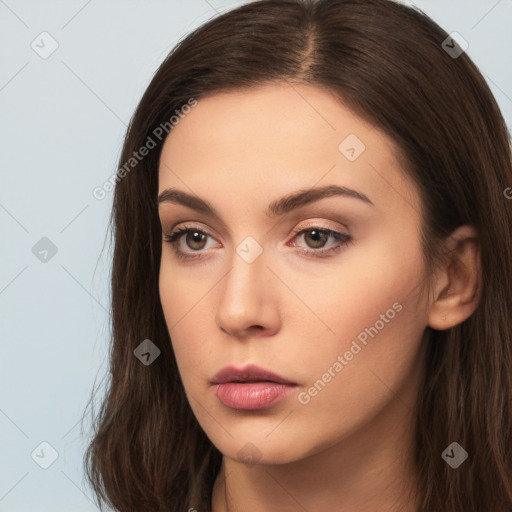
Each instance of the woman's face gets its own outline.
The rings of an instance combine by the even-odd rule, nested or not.
[[[160,276],[160,297],[183,384],[192,409],[206,434],[224,455],[243,462],[280,463],[296,461],[361,435],[394,433],[414,406],[423,363],[422,339],[428,316],[426,269],[420,244],[420,201],[416,188],[400,167],[389,137],[351,112],[325,90],[309,86],[270,85],[249,90],[216,94],[203,99],[173,128],[164,145],[159,168],[160,216],[164,238],[170,235],[174,242],[163,240]],[[261,372],[250,371],[249,365],[260,367]]]

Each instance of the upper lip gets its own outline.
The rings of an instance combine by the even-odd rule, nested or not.
[[[269,370],[250,364],[242,368],[238,368],[234,366],[228,366],[223,368],[212,377],[211,382],[213,384],[222,384],[230,382],[261,382],[263,381],[287,384],[296,384],[296,383]]]

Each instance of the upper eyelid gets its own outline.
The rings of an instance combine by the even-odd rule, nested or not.
[[[354,241],[353,236],[344,230],[346,229],[338,230],[323,226],[321,222],[317,221],[316,223],[306,226],[298,226],[293,230],[291,239],[285,245],[290,247],[289,243],[304,233],[311,230],[317,229],[327,234],[327,236],[333,238],[333,243],[319,248],[310,248],[299,245],[295,242],[290,245],[305,257],[320,259],[326,258],[334,256]],[[172,229],[170,234],[164,233],[164,243],[168,243],[171,247],[176,257],[184,260],[193,261],[201,261],[205,258],[208,258],[208,251],[203,249],[196,251],[189,249],[182,250],[181,245],[181,238],[187,233],[195,230],[201,232],[212,239],[217,243],[216,237],[212,235],[206,230],[196,226],[184,224],[176,226]]]
[[[351,236],[345,232],[346,228],[345,227],[341,230],[323,225],[319,222],[305,226],[301,226],[293,229],[291,236],[294,238],[307,231],[317,229],[326,232],[331,236],[337,234],[342,236]],[[215,236],[210,233],[207,229],[194,225],[183,224],[173,228],[167,236],[172,236],[177,235],[177,241],[182,236],[188,232],[196,230],[196,231],[201,232],[218,242]]]
[[[296,236],[300,231],[317,228],[324,230],[337,232],[350,231],[348,225],[338,222],[338,226],[330,226],[326,221],[307,219],[296,224],[301,227],[295,227],[292,231]],[[205,233],[213,238],[217,238],[209,230],[208,228],[203,228],[200,221],[188,221],[191,223],[184,221],[179,223],[169,230],[169,233],[174,233],[177,231],[184,229],[189,229],[191,230],[196,229]],[[303,222],[310,222],[304,226]]]
[[[298,206],[289,212],[278,214],[283,217],[276,224],[274,217],[270,217],[267,233],[284,222],[291,222],[296,223],[306,216],[320,218],[339,217],[340,220],[333,221],[342,226],[341,229],[351,230],[349,226],[340,219],[350,220],[350,224],[362,216],[367,215],[359,211],[355,212],[347,206],[348,210],[345,210],[345,202],[335,207],[331,204],[325,204],[322,202],[332,200],[333,196],[329,196],[314,200],[314,201]],[[159,204],[159,218],[161,223],[171,224],[167,219],[175,218],[174,207],[183,208],[189,212],[187,213],[180,212],[176,215],[184,219],[181,222],[187,222],[185,218],[190,215],[190,211],[195,209],[177,202],[167,201],[166,200]],[[217,225],[216,231],[220,232],[229,237],[233,237],[233,233],[230,227],[218,216],[207,211],[194,211],[193,216],[198,216],[197,220],[189,221],[194,222],[202,223],[204,218],[206,222]],[[338,226],[328,229],[339,230]],[[370,200],[369,204],[374,207],[373,203]],[[167,206],[172,207],[168,212]],[[338,197],[347,197],[345,194]]]

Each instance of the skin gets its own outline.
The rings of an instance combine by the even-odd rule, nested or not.
[[[428,325],[444,330],[466,319],[476,307],[478,254],[474,231],[468,226],[460,228],[446,243],[458,256],[458,264],[447,262],[432,278],[432,294],[427,287],[428,274],[420,242],[421,201],[415,186],[400,165],[395,146],[388,136],[353,113],[328,92],[308,85],[273,84],[248,90],[216,94],[200,99],[197,106],[173,128],[163,147],[159,172],[159,193],[172,187],[208,201],[218,213],[218,218],[179,204],[163,201],[158,208],[164,237],[183,225],[210,235],[203,241],[183,235],[174,246],[163,240],[160,276],[160,297],[184,387],[197,421],[224,456],[212,497],[212,511],[276,512],[335,510],[340,512],[417,511],[417,472],[413,462],[413,425],[419,387],[424,374],[425,330]],[[214,374],[227,365],[243,366],[252,362],[298,383],[294,392],[268,410],[236,411],[221,404],[209,383]],[[298,191],[332,184],[349,187],[365,194],[373,205],[352,197],[336,196],[324,198],[272,219],[264,214],[270,202]],[[349,361],[343,357],[359,334],[374,325],[395,304],[401,308],[365,346]],[[332,237],[315,239],[309,231],[298,235],[294,232],[313,228],[329,229],[350,235],[352,241],[326,257],[316,255],[338,244]],[[365,150],[352,162],[337,147],[351,133],[365,144]],[[250,264],[236,252],[248,235],[257,241],[263,252]],[[331,368],[331,379],[314,397],[307,392]],[[192,255],[202,253],[202,260],[179,260],[173,247]],[[340,355],[346,363],[338,373],[332,367]],[[299,396],[311,398],[305,405]]]

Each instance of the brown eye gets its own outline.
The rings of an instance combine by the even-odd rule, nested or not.
[[[197,231],[188,231],[186,234],[185,240],[188,247],[193,250],[199,250],[203,249],[206,244],[207,235],[201,232]]]
[[[215,245],[215,240],[213,236],[195,227],[184,226],[175,230],[174,232],[168,235],[164,233],[163,240],[171,246],[177,258],[184,260],[197,260],[209,257],[209,253],[208,249],[212,249]]]
[[[291,244],[298,248],[300,253],[311,256],[324,258],[337,253],[352,240],[351,236],[347,234],[326,228],[312,227],[295,232],[294,240],[301,242]]]
[[[314,248],[320,248],[324,246],[328,239],[330,235],[326,232],[321,230],[315,229],[312,229],[304,231],[304,238],[309,247]]]

